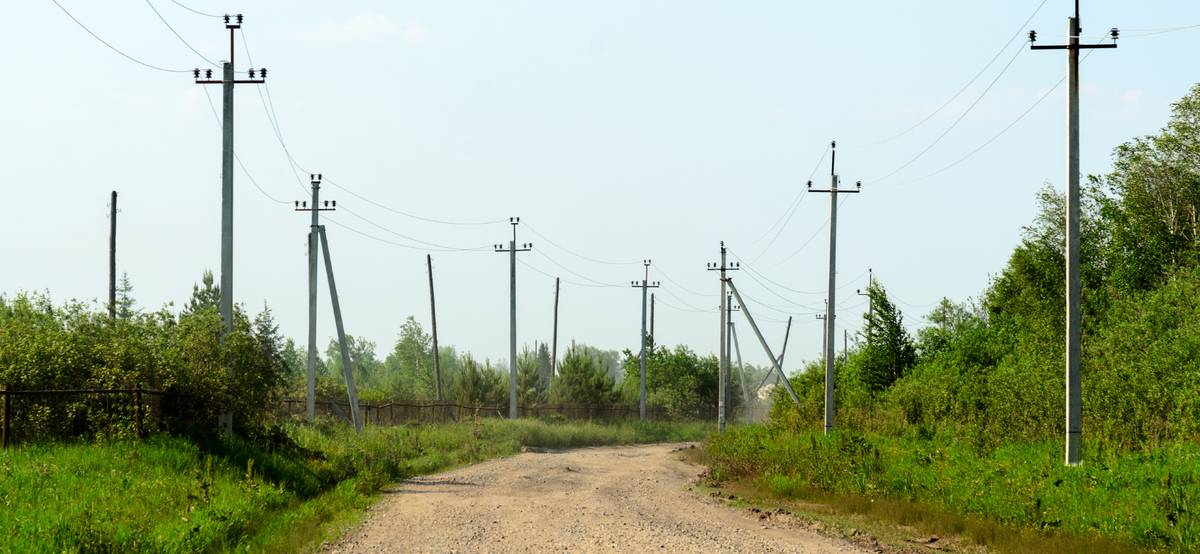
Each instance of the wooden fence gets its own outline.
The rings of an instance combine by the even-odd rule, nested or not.
[[[165,430],[173,407],[169,401],[187,397],[174,393],[136,387],[121,389],[12,390],[6,388],[0,389],[2,402],[0,442],[5,449],[10,443],[33,439],[60,438],[100,435],[141,437],[154,432]]]

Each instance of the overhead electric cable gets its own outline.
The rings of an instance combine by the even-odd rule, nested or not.
[[[202,54],[196,49],[174,29],[174,27],[169,23],[149,0],[145,0],[145,2],[149,8],[153,11],[158,18],[171,32],[177,39],[196,55],[209,64],[215,67],[220,67],[220,65]]]
[[[793,201],[788,210],[785,211],[781,224],[768,244],[755,256],[754,261],[758,261],[771,247],[778,239],[787,227],[800,205],[808,190],[808,187],[803,187]],[[822,163],[824,159],[829,153],[831,146],[827,146],[808,176],[807,181],[811,182]],[[758,242],[762,237],[750,243],[752,245]]]
[[[264,196],[274,202],[282,204],[288,204],[286,200],[276,198],[261,187],[247,169],[235,149],[234,154],[234,159],[243,173],[256,189]],[[207,87],[202,87],[208,104],[215,121],[218,128],[221,128],[222,124],[221,118],[218,114]]]
[[[933,141],[909,160],[887,174],[873,181],[882,181],[907,168],[921,158],[932,149],[965,119],[983,99],[1025,50],[1025,45],[1029,41],[1024,41],[1014,55],[983,91],[962,114]]]
[[[926,123],[949,106],[953,102],[957,99],[985,73],[1020,34],[1026,30],[1029,24],[1049,0],[1043,0],[1014,33],[985,65],[965,84],[939,107],[919,121],[898,134],[863,145],[865,148],[889,142],[906,135]]]
[[[382,225],[362,216],[343,205],[338,209],[376,228],[404,239],[425,245],[432,246],[447,251],[481,251],[490,249],[491,245],[483,245],[471,247],[455,247],[431,242],[420,239],[401,233]]]
[[[656,272],[679,289],[690,294],[700,297],[711,298],[719,297],[719,294],[713,293],[711,294],[698,292],[687,287],[670,277],[660,266],[656,266]]]
[[[529,224],[522,222],[522,224],[526,229],[547,242],[556,248],[575,257],[594,263],[606,265],[641,265],[643,262],[639,260],[631,261],[610,261],[594,258],[575,252],[560,245],[545,235],[539,232]]]
[[[1026,117],[1047,98],[1059,88],[1066,80],[1065,76],[1059,79],[1053,86],[1048,89],[1024,111],[998,132],[983,143],[960,158],[936,171],[914,179],[897,183],[869,183],[873,186],[898,186],[916,183],[941,174],[957,166],[984,149],[1009,131]],[[1082,57],[1080,61],[1081,65],[1095,50],[1089,50]]]
[[[560,268],[574,275],[590,282],[599,287],[623,287],[623,284],[606,283],[599,281],[573,270],[550,257],[540,250],[533,250],[538,254]]]
[[[172,73],[189,73],[193,69],[176,69],[168,68],[148,63],[132,56],[117,48],[94,32],[73,15],[57,0],[51,0],[58,8],[81,28],[98,41],[114,52],[133,62],[148,68],[160,71]]]
[[[177,0],[171,0],[171,2],[180,7],[195,14],[207,17],[216,18],[222,18],[224,15],[210,14],[199,11],[188,6],[182,3]]]

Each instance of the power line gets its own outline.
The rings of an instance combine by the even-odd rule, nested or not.
[[[828,216],[810,237],[803,242],[796,250],[775,264],[770,267],[778,267],[782,265],[793,258],[805,249],[825,228],[829,223],[830,219]],[[840,203],[844,203],[846,199],[842,199]]]
[[[440,249],[444,251],[481,251],[487,249],[490,245],[484,245],[473,247],[457,247],[444,245],[427,241],[403,234],[373,221],[360,215],[342,205],[341,210],[362,221],[381,230],[399,237],[415,242]]]
[[[256,189],[264,196],[274,202],[284,204],[289,202],[275,197],[262,188],[246,168],[239,155],[234,151],[234,159],[243,173]],[[219,129],[222,125],[220,117],[215,109],[215,105],[212,100],[207,88],[202,87],[207,101]]]
[[[471,251],[474,252],[479,250],[447,249],[430,248],[423,245],[414,245],[401,243],[375,236],[349,226],[337,221],[331,217],[326,216],[325,221],[364,237],[382,243],[411,250],[415,250],[425,252],[446,252],[450,253]]]
[[[330,179],[325,179],[325,182],[340,189],[354,197],[378,208],[406,217],[432,223],[461,226],[474,226],[491,225],[508,222],[506,219],[501,219],[482,221],[456,221],[422,216],[394,208],[375,201],[360,194]],[[266,102],[264,106],[277,138],[288,159],[289,163],[305,173],[310,173],[303,166],[299,164],[291,154],[282,135],[282,131],[269,87],[266,90]],[[248,61],[253,62],[243,32],[243,47],[247,54]]]
[[[605,283],[591,278],[585,275],[575,271],[569,268],[550,257],[540,250],[535,251],[540,255],[558,267],[576,276],[586,280],[598,287],[623,287],[623,285],[610,283]]]
[[[863,145],[865,148],[886,143],[906,135],[926,123],[946,108],[961,95],[982,76],[1021,33],[1026,29],[1028,25],[1049,0],[1043,0],[1033,12],[1017,29],[1014,33],[987,63],[965,84],[951,97],[935,110],[913,125],[895,135]]]
[[[1026,117],[1066,81],[1065,75],[1045,92],[1032,104],[1013,120],[986,141],[957,160],[933,172],[918,178],[897,183],[872,183],[872,186],[899,186],[917,183],[941,174],[959,165],[990,145],[1014,127]],[[1091,49],[1081,58],[1080,63],[1086,60],[1091,54]]]
[[[887,174],[874,181],[882,181],[905,169],[917,161],[932,149],[965,119],[990,91],[1016,60],[1025,50],[1024,46],[1028,41],[1022,43],[1014,55],[984,90],[966,110],[945,130],[932,142],[917,154],[903,164]]]
[[[215,67],[220,67],[220,65],[205,56],[196,49],[173,28],[170,24],[155,7],[149,0],[145,0],[145,2],[149,8],[153,11],[158,18],[171,32],[174,36],[190,50],[204,61]]]
[[[114,52],[133,62],[148,68],[164,72],[175,73],[189,73],[193,69],[172,69],[148,63],[132,56],[117,48],[94,32],[73,15],[57,0],[51,0],[58,8],[81,28],[98,41]]]
[[[708,313],[712,310],[706,310],[695,308],[685,308],[674,305],[661,299],[657,299],[657,303],[667,307],[674,310],[687,313]]]
[[[770,248],[778,239],[786,228],[795,214],[799,207],[808,189],[803,187],[793,200],[790,206],[781,217],[782,223],[769,243],[755,256],[754,261],[758,261]],[[811,181],[829,152],[829,147],[827,146],[809,174],[807,181]],[[766,234],[751,243],[752,245],[760,241]],[[770,233],[770,227],[766,233]],[[773,223],[772,228],[776,227]],[[777,224],[781,220],[777,220]]]
[[[171,2],[180,7],[195,14],[207,17],[215,18],[219,18],[223,17],[222,15],[210,14],[196,10],[182,3],[177,0],[171,0]]]
[[[713,298],[719,296],[716,294],[711,294],[701,293],[688,288],[672,278],[664,271],[658,267],[658,271],[663,277],[681,290],[690,294],[700,297],[709,298]]]
[[[591,262],[604,265],[637,265],[643,263],[639,261],[611,261],[594,258],[575,252],[562,246],[539,232],[531,226],[526,224],[527,229],[556,248],[575,257]]]

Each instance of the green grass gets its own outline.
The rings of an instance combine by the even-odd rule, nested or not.
[[[793,432],[748,425],[708,439],[706,450],[714,479],[727,482],[750,482],[773,496],[838,505],[847,512],[872,513],[902,524],[922,523],[968,535],[978,543],[1006,550],[1022,550],[1030,537],[1046,539],[1045,545],[1105,545],[1107,550],[1129,547],[1182,551],[1200,550],[1200,444],[1178,443],[1151,452],[1102,455],[1091,451],[1081,467],[1065,467],[1061,460],[1061,444],[1049,442],[1005,445],[987,453],[948,438],[895,437],[838,432],[827,437],[818,432]]]
[[[310,549],[356,523],[380,487],[405,477],[433,472],[518,452],[524,446],[555,448],[634,443],[695,440],[705,435],[703,424],[627,423],[550,423],[532,420],[510,421],[489,419],[476,423],[366,428],[360,437],[343,425],[287,424],[274,435],[250,441],[239,439],[197,442],[177,437],[156,437],[140,442],[30,445],[9,449],[0,458],[0,552],[108,551],[113,552],[292,551]]]

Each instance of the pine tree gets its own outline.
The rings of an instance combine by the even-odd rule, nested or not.
[[[191,297],[184,307],[183,314],[190,314],[195,313],[211,308],[216,310],[219,306],[221,296],[219,286],[215,284],[214,274],[209,270],[205,270],[202,276],[201,283],[193,286],[193,292]]]
[[[866,331],[866,344],[861,357],[861,364],[862,377],[869,390],[875,393],[885,390],[904,375],[916,363],[916,348],[902,322],[902,314],[890,300],[884,288],[876,280],[868,288],[871,309],[864,315]]]

